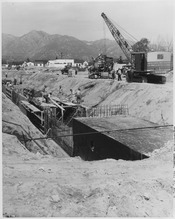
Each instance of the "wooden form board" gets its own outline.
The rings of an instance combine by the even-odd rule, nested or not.
[[[40,110],[28,102],[26,101],[21,101],[22,105],[26,108],[36,113],[37,112],[42,112]]]

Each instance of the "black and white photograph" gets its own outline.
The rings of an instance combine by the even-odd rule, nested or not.
[[[33,1],[9,1],[1,0],[1,7],[1,102],[1,115],[2,129],[1,133],[2,157],[1,168],[2,176],[1,201],[2,217],[42,218],[65,217],[138,217],[166,217],[173,218],[174,207],[173,203],[175,187],[173,101],[173,32],[174,0],[151,0],[79,1]]]

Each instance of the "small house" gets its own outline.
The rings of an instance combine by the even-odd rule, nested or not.
[[[34,66],[41,67],[45,67],[45,66],[47,62],[47,60],[35,60],[34,62]]]
[[[57,59],[55,60],[50,60],[48,61],[46,66],[49,67],[56,67],[62,69],[67,65],[75,66],[74,65],[74,59]]]
[[[82,68],[83,68],[83,65],[84,61],[79,59],[75,59],[75,67]]]
[[[84,68],[88,67],[88,63],[89,62],[85,61],[83,63],[83,68]]]
[[[26,65],[30,67],[34,66],[34,63],[32,62],[27,62]]]

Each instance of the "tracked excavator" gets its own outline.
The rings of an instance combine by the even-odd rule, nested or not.
[[[111,76],[111,71],[113,68],[114,62],[112,57],[107,57],[106,55],[100,54],[98,54],[100,55],[96,58],[92,60],[92,64],[88,69],[89,74],[89,78],[93,79],[106,78],[110,78]]]
[[[109,29],[112,35],[117,43],[120,47],[123,52],[130,63],[131,65],[131,69],[132,70],[128,71],[127,76],[126,78],[128,82],[139,82],[158,83],[162,83],[162,84],[166,82],[166,77],[162,75],[156,74],[154,70],[147,70],[147,53],[145,52],[132,52],[132,48],[129,45],[129,44],[123,36],[119,30],[108,18],[103,12],[101,15]]]

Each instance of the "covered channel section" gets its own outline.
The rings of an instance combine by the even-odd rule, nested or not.
[[[108,158],[128,160],[140,160],[146,158],[148,158],[150,153],[154,151],[155,149],[159,149],[164,146],[164,144],[173,139],[173,131],[172,127],[166,126],[160,126],[157,124],[147,121],[133,117],[127,116],[114,116],[116,117],[94,118],[77,118],[73,120],[73,156],[80,156],[84,160],[90,161],[95,160],[99,160]]]

